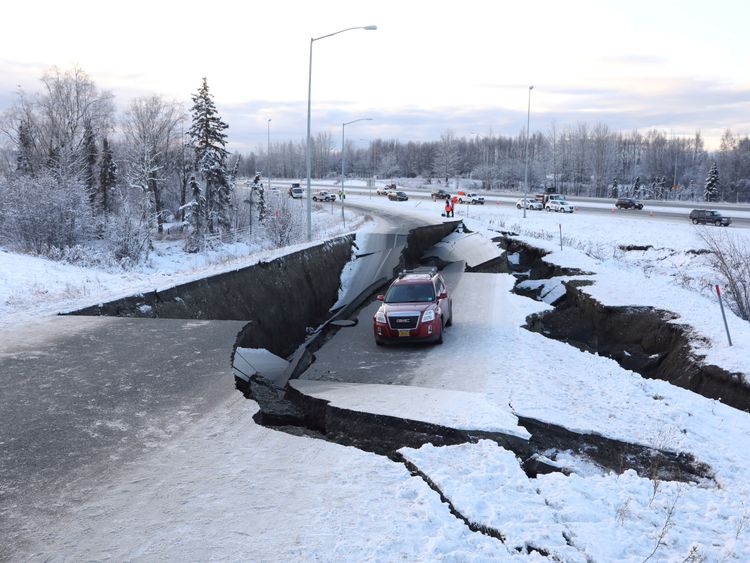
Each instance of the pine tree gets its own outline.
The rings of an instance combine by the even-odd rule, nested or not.
[[[618,182],[617,178],[613,179],[611,195],[614,199],[618,197]]]
[[[261,176],[260,174],[256,174],[253,184],[253,190],[257,191],[258,195],[258,219],[260,223],[264,223],[267,213],[267,211],[264,193],[264,188],[262,183],[260,183]]]
[[[640,176],[637,176],[634,182],[632,191],[632,195],[635,197],[639,197],[641,189]]]
[[[108,140],[105,136],[102,141],[102,157],[100,161],[99,178],[99,184],[96,204],[99,210],[104,213],[108,213],[111,207],[110,194],[117,181],[117,166],[113,158],[113,154],[109,144]]]
[[[186,206],[188,207],[187,220],[191,226],[191,230],[185,244],[185,251],[192,253],[202,250],[204,246],[205,226],[205,213],[206,200],[200,186],[193,175],[189,181],[189,187],[192,197],[192,201]]]
[[[84,166],[83,171],[83,180],[93,208],[96,206],[95,201],[97,193],[97,182],[96,165],[98,158],[95,135],[90,121],[87,120],[84,125],[84,129],[83,146],[82,146]]]
[[[223,230],[229,230],[230,226],[229,214],[231,207],[231,183],[226,168],[226,160],[229,153],[226,149],[226,135],[224,131],[228,127],[219,116],[209,91],[206,78],[203,78],[202,85],[196,95],[192,96],[192,123],[188,132],[189,142],[195,153],[194,167],[205,184],[205,211],[208,230],[213,233],[217,227]]]
[[[18,154],[16,160],[16,168],[19,173],[24,174],[33,175],[32,155],[33,147],[33,143],[30,126],[28,122],[24,121],[20,123],[18,130]]]
[[[720,184],[719,175],[716,162],[713,162],[706,179],[704,191],[704,201],[710,202],[718,200]]]

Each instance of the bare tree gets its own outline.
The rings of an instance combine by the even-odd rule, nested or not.
[[[114,111],[112,93],[100,91],[95,84],[84,71],[77,67],[64,72],[54,66],[42,76],[43,91],[34,104],[35,112],[37,116],[37,147],[42,153],[41,157],[47,158],[47,164],[59,176],[81,178],[85,175],[87,161],[84,147],[86,140],[86,129],[90,127],[90,134],[96,139],[110,130],[112,126]]]
[[[128,174],[132,184],[149,193],[149,200],[153,203],[158,233],[163,232],[164,215],[163,194],[163,186],[167,181],[167,173],[170,168],[179,168],[178,159],[182,151],[180,129],[184,114],[181,106],[175,102],[168,102],[159,96],[150,96],[133,100],[123,116],[122,125],[127,147],[129,166]]]
[[[433,165],[435,174],[440,177],[445,178],[447,184],[449,178],[453,176],[456,172],[459,159],[457,144],[455,136],[452,131],[447,131],[441,135],[440,142],[438,143]]]
[[[702,228],[697,231],[712,253],[710,259],[713,267],[721,277],[727,293],[730,308],[741,318],[745,320],[750,320],[750,248],[745,240],[725,230]]]

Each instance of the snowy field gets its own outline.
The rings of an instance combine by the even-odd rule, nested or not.
[[[310,438],[292,436],[255,425],[252,418],[257,407],[236,393],[143,459],[135,461],[73,503],[65,522],[29,533],[35,544],[22,558],[33,560],[69,560],[436,561],[558,560],[569,561],[749,561],[750,555],[750,477],[750,415],[661,381],[645,379],[611,361],[520,328],[528,314],[549,309],[549,305],[512,294],[512,276],[467,273],[456,291],[456,328],[412,370],[413,383],[433,400],[452,390],[463,398],[464,412],[456,412],[456,394],[441,421],[439,404],[430,409],[435,422],[468,424],[474,411],[482,415],[476,424],[491,425],[493,407],[504,424],[517,415],[640,444],[689,453],[710,466],[714,478],[692,483],[654,481],[629,470],[619,475],[566,452],[550,452],[569,472],[527,478],[514,455],[492,442],[404,450],[400,453],[441,489],[455,508],[474,522],[502,532],[505,542],[470,530],[423,480],[387,458]],[[750,324],[727,312],[735,346],[728,347],[718,306],[710,288],[716,281],[704,254],[690,252],[704,247],[699,228],[679,222],[584,214],[563,215],[529,212],[526,219],[508,204],[457,208],[456,216],[477,232],[512,231],[529,244],[550,250],[547,261],[591,272],[594,284],[583,289],[605,305],[650,305],[677,313],[677,322],[693,327],[695,350],[725,369],[750,374]],[[189,258],[164,247],[146,268],[130,273],[99,272],[0,251],[0,326],[12,331],[14,324],[135,292],[167,287],[216,272],[241,267],[284,251],[256,254],[248,247]],[[391,202],[381,197],[349,196],[347,202],[386,213],[391,209],[440,220],[441,204],[428,201]],[[425,411],[425,399],[404,401],[390,389],[376,392],[381,411],[419,419]],[[361,396],[343,392],[332,398],[338,405],[364,409]],[[480,288],[491,291],[491,302],[473,300]],[[750,242],[750,232],[732,227],[727,231]],[[645,251],[623,251],[622,245],[652,246]],[[477,321],[466,313],[481,312]]]

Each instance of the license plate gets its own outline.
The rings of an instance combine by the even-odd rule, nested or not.
[[[410,336],[410,330],[408,329],[399,329],[398,331],[399,337],[406,337]]]

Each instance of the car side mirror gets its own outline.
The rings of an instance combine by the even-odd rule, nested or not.
[[[380,301],[384,301],[384,295],[382,294],[380,294],[376,296],[376,300]]]
[[[448,297],[448,293],[446,292],[442,292],[438,295],[438,299],[447,299]]]

